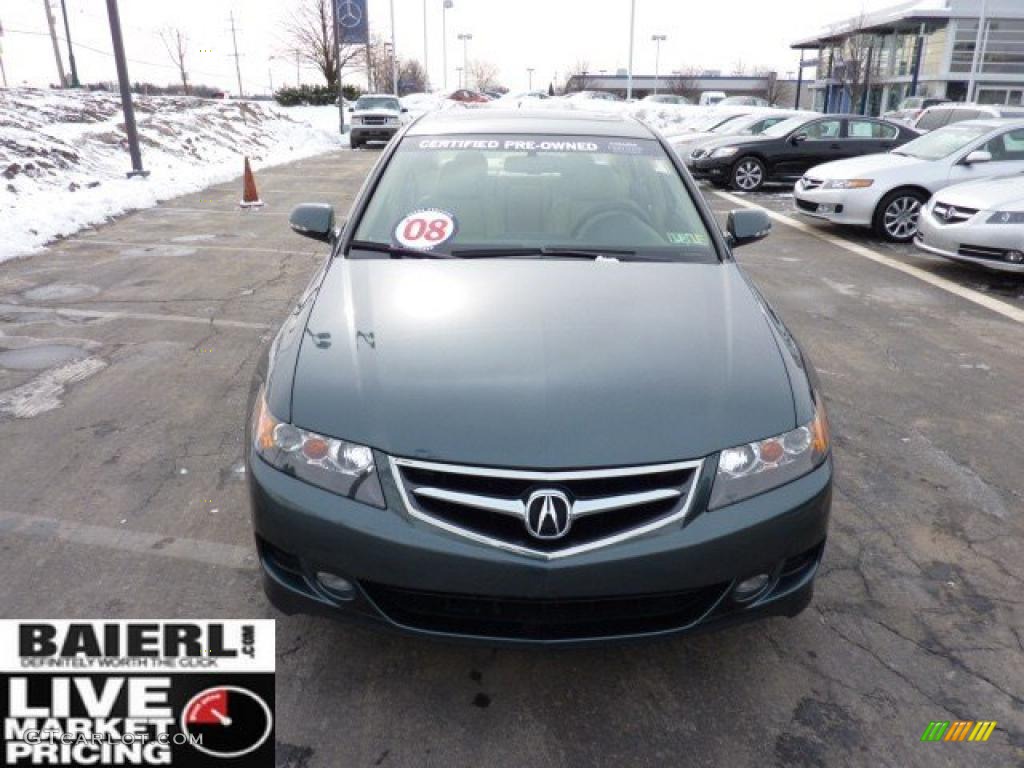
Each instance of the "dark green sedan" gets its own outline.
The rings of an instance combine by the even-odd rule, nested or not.
[[[290,220],[297,233],[331,242],[333,250],[272,342],[254,383],[247,454],[256,540],[268,597],[280,610],[349,618],[424,636],[498,643],[578,644],[668,635],[771,615],[795,616],[807,606],[826,540],[833,472],[827,423],[816,376],[797,344],[734,260],[732,249],[768,235],[771,223],[761,210],[737,210],[722,229],[665,140],[634,119],[555,111],[466,110],[430,113],[404,128],[382,154],[344,222],[324,203],[299,206]]]

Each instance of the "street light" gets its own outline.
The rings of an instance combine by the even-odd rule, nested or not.
[[[443,0],[442,13],[442,41],[443,75],[443,88],[446,93],[447,91],[447,35],[446,16],[447,10],[453,7],[453,0]]]
[[[463,71],[465,75],[468,81],[468,41],[474,38],[471,33],[459,33],[457,38],[463,42],[464,54]],[[460,79],[460,87],[467,87],[462,85]]]
[[[658,90],[659,76],[660,52],[660,44],[667,39],[667,36],[663,34],[660,35],[656,34],[650,38],[656,43],[655,83],[654,81],[654,94],[657,94]]]
[[[399,95],[399,79],[397,49],[395,42],[395,23],[394,0],[390,0],[391,41],[392,53],[392,69],[393,93],[397,98]]]
[[[631,0],[630,11],[629,40],[628,66],[627,71],[627,85],[626,98],[628,102],[632,97],[633,52],[635,17],[635,0]]]
[[[457,65],[456,69],[458,74],[459,89],[463,89],[463,67]]]
[[[536,68],[531,67],[527,67],[528,77],[528,90],[531,91],[533,90],[532,83],[533,74]]]

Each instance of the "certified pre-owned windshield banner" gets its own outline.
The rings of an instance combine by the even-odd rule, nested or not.
[[[189,768],[240,766],[259,768],[274,766],[274,685],[275,639],[273,620],[134,620],[130,621],[0,620],[0,705],[2,764],[8,766],[182,766]]]

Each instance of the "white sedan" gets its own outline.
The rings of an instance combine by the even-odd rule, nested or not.
[[[1024,174],[987,181],[967,183],[947,188],[934,196],[922,210],[915,246],[926,252],[952,260],[969,263],[993,270],[1024,273]]]
[[[794,203],[799,213],[835,223],[871,227],[880,237],[897,242],[908,242],[916,235],[921,208],[935,192],[953,184],[1024,172],[1024,120],[989,119],[962,122],[933,131],[889,152],[836,161],[811,168],[794,187]]]

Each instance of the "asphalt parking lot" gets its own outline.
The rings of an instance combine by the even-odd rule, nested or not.
[[[267,208],[250,214],[237,209],[239,182],[220,185],[75,236],[34,257],[0,265],[0,607],[10,618],[276,617],[279,767],[400,766],[782,765],[1003,766],[1024,764],[1024,471],[1024,398],[1024,280],[981,274],[844,230],[795,228],[778,220],[771,238],[737,252],[740,262],[802,343],[821,375],[832,420],[838,476],[829,543],[814,602],[804,614],[706,635],[636,646],[553,652],[451,646],[380,634],[319,619],[280,616],[263,599],[252,545],[241,457],[245,400],[258,353],[327,250],[288,232],[287,213],[296,202],[322,199],[345,209],[376,156],[374,152],[341,152],[262,171],[258,179]],[[998,720],[989,743],[922,743],[918,740],[930,720]],[[789,199],[775,191],[741,198],[788,216]],[[720,213],[738,204],[706,190]]]

